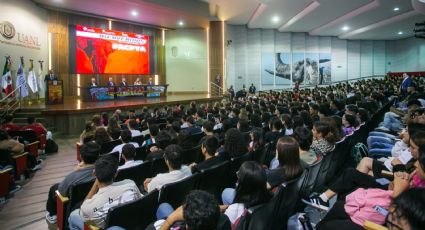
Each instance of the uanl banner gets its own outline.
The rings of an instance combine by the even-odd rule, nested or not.
[[[149,74],[149,36],[131,33],[89,27],[80,25],[76,25],[76,72],[79,74]]]

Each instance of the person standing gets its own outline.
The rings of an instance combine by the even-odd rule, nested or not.
[[[251,94],[255,94],[256,92],[256,88],[253,83],[252,83],[250,87],[249,88],[249,93]]]
[[[56,75],[55,75],[53,70],[51,69],[47,72],[49,73],[45,75],[45,79],[44,79],[45,81],[52,80],[52,81],[54,80],[58,80]]]
[[[404,73],[403,74],[403,80],[401,86],[400,85],[400,90],[403,96],[405,96],[408,94],[407,90],[408,92],[408,87],[410,87],[412,83],[412,79],[411,78],[408,74]]]

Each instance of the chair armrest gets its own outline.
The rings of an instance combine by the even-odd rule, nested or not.
[[[4,174],[5,173],[13,171],[12,170],[12,168],[5,168],[7,169],[0,170],[0,174]]]
[[[93,225],[87,224],[89,223],[84,223],[84,230],[99,230],[101,229]]]
[[[22,153],[13,155],[12,158],[16,160],[17,159],[23,156],[25,156],[29,154],[28,152],[24,152]]]
[[[69,203],[69,198],[64,196],[57,190],[55,192],[56,196],[56,200],[57,216],[57,225],[59,230],[63,230],[66,229],[65,225],[67,224],[66,216],[66,212],[68,201]]]
[[[28,147],[28,152],[36,157],[38,157],[38,149],[39,141],[35,141],[35,142],[30,143],[25,146]]]
[[[58,199],[59,201],[60,199],[60,202],[65,204],[66,203],[69,201],[69,198],[60,194],[60,193],[57,189],[55,192]]]
[[[15,165],[15,173],[16,179],[18,179],[24,174],[28,167],[27,158],[29,154],[28,152],[23,152],[25,153],[16,154],[11,157],[13,158]]]
[[[381,176],[388,179],[392,179],[394,178],[394,174],[391,172],[386,170],[382,170],[381,172]]]
[[[388,230],[388,228],[384,226],[380,225],[370,221],[366,220],[364,223],[363,228],[367,230]]]

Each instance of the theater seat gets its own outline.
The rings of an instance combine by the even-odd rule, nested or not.
[[[199,183],[197,186],[198,189],[206,191],[212,194],[216,197],[217,200],[220,200],[221,194],[226,185],[226,181],[229,173],[230,166],[230,162],[227,161],[220,164],[214,166],[208,169],[202,170],[200,174],[201,174],[200,178]]]
[[[77,157],[77,161],[80,162],[81,162],[81,159],[80,150],[82,146],[80,143],[81,142],[76,142]]]
[[[8,168],[0,171],[0,198],[1,200],[5,199],[8,194],[9,194],[10,188],[10,182],[11,178],[12,168]]]
[[[235,184],[237,180],[236,172],[238,171],[243,162],[248,161],[250,157],[250,154],[248,153],[245,154],[237,157],[231,158],[230,163],[230,169],[228,179],[228,186],[233,187],[234,187]]]
[[[73,185],[69,188],[69,197],[66,197],[65,194],[60,194],[60,192],[56,189],[57,219],[58,230],[67,229],[67,221],[70,214],[74,209],[78,208],[84,200],[93,185],[95,180],[90,180],[92,181],[77,184]]]
[[[122,139],[116,139],[118,140],[113,140],[102,144],[101,147],[101,154],[103,154],[110,153],[113,149],[115,147],[118,145],[124,143],[120,140]]]
[[[154,159],[151,163],[151,176],[154,177],[158,174],[161,173],[165,173],[169,171],[168,167],[165,162],[164,158],[156,158],[158,159]]]
[[[174,209],[178,208],[183,202],[186,196],[191,190],[195,189],[196,184],[197,184],[200,177],[200,174],[194,174],[182,180],[172,183],[164,185],[160,190],[159,201],[160,204],[165,202],[170,204]]]
[[[131,141],[134,142],[138,143],[140,147],[141,145],[142,147],[143,141],[144,143],[145,137],[143,135],[140,135],[132,137]]]
[[[12,158],[14,160],[15,172],[15,178],[18,179],[23,175],[28,168],[27,157],[29,153],[27,152],[25,152],[17,155],[13,155]]]
[[[147,178],[151,177],[151,162],[144,162],[142,164],[128,168],[119,170],[116,179],[115,177],[115,181],[120,181],[126,179],[130,179],[134,181],[138,187],[143,184],[144,180]]]
[[[36,158],[38,157],[38,151],[39,141],[35,141],[25,145],[25,148],[27,152],[28,152]]]
[[[199,162],[201,157],[201,146],[199,145],[196,146],[190,149],[183,150],[181,154],[182,158],[182,163],[185,164],[189,164],[195,162]]]
[[[147,151],[146,146],[141,146],[137,148],[136,149],[136,156],[133,158],[136,160],[141,160],[145,161],[145,160],[147,156]]]
[[[308,198],[309,196],[312,192],[316,182],[322,162],[322,157],[320,157],[315,163],[311,165],[307,168],[307,172],[306,177],[302,185],[302,187],[300,191],[300,197],[303,198]]]

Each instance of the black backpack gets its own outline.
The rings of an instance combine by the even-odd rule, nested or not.
[[[57,153],[58,151],[58,147],[57,142],[56,144],[53,140],[49,139],[47,141],[46,139],[45,153]]]

